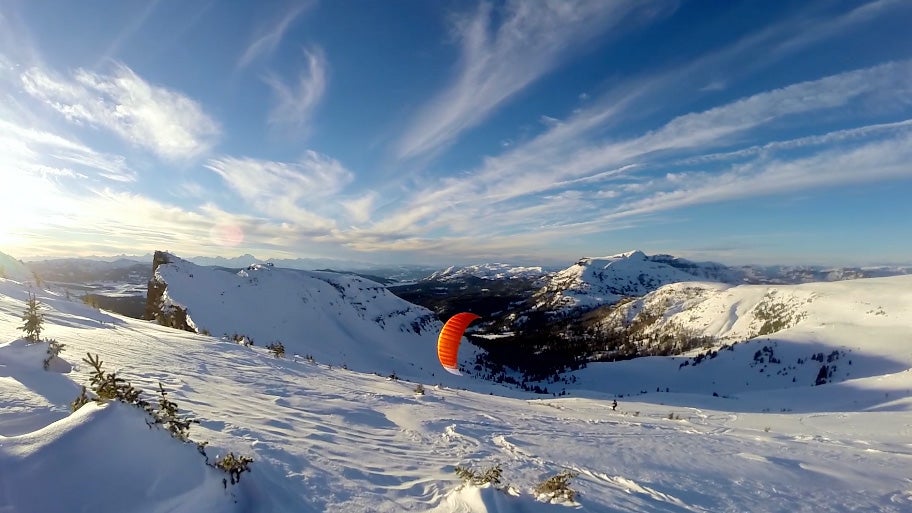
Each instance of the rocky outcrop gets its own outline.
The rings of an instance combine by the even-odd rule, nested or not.
[[[152,275],[148,283],[144,319],[155,321],[161,325],[192,332],[196,332],[195,328],[188,323],[186,309],[170,304],[165,299],[167,284],[156,272],[161,265],[172,263],[172,254],[160,251],[156,251],[153,256],[152,269]]]

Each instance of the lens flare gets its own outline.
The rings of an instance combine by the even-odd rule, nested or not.
[[[214,244],[222,246],[233,247],[240,245],[244,240],[244,232],[241,227],[235,224],[227,223],[222,223],[214,225],[210,230],[210,239]]]

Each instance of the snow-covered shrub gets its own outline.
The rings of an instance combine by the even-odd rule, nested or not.
[[[498,463],[493,466],[485,469],[482,473],[469,468],[460,466],[456,466],[454,470],[458,477],[462,479],[464,483],[479,486],[489,483],[495,486],[501,484],[502,472],[501,464]]]
[[[99,403],[114,400],[133,405],[142,410],[151,417],[151,421],[147,420],[148,426],[161,425],[177,440],[187,443],[194,443],[208,466],[219,469],[229,474],[231,485],[238,483],[242,472],[250,471],[249,466],[254,460],[247,456],[237,456],[230,452],[226,456],[211,463],[205,450],[207,442],[197,442],[190,439],[189,432],[190,424],[200,422],[178,413],[178,405],[169,399],[161,383],[159,382],[158,408],[142,398],[142,391],[133,387],[130,383],[112,373],[105,372],[102,368],[103,363],[98,355],[89,354],[82,360],[94,368],[90,381],[95,401]],[[87,388],[83,386],[80,394],[71,404],[72,412],[91,401]],[[228,480],[223,480],[226,488]]]
[[[76,411],[91,400],[87,394],[87,388],[84,386],[82,386],[80,395],[71,403],[71,411]]]
[[[267,349],[277,358],[284,358],[285,354],[285,350],[284,346],[280,341],[276,341],[266,346]]]
[[[241,473],[250,471],[249,467],[249,463],[253,462],[252,458],[245,456],[236,456],[232,451],[226,455],[216,460],[214,467],[219,469],[229,474],[231,485],[239,483],[240,479]],[[223,485],[227,488],[227,484],[223,478]]]
[[[538,485],[534,490],[537,496],[541,499],[545,499],[549,501],[555,500],[573,502],[577,492],[570,487],[570,480],[578,475],[577,471],[565,470],[555,475],[550,477]]]
[[[127,381],[119,377],[113,372],[105,372],[102,368],[103,363],[98,355],[87,353],[87,357],[82,360],[93,368],[93,372],[90,378],[92,389],[96,396],[96,402],[103,402],[116,400],[137,406],[147,411],[151,410],[149,403],[141,398],[141,390],[135,388]]]
[[[167,398],[167,394],[164,390],[162,385],[159,381],[159,405],[158,409],[151,412],[155,423],[163,425],[173,437],[185,442],[189,441],[189,430],[190,424],[199,421],[178,414],[178,407],[176,403]]]
[[[97,310],[100,309],[100,306],[95,295],[86,294],[81,297],[83,303]]]
[[[61,352],[62,352],[65,345],[60,343],[53,339],[46,340],[48,345],[47,350],[47,356],[43,362],[43,366],[45,370],[49,370],[50,364],[53,358],[58,357]]]

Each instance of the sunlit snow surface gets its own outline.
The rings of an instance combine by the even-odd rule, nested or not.
[[[564,398],[526,396],[467,378],[464,385],[479,392],[440,387],[426,379],[424,397],[414,394],[415,383],[271,356],[261,345],[251,348],[90,309],[46,291],[37,291],[46,317],[44,335],[67,345],[62,355],[75,369],[56,361],[54,373],[42,370],[43,346],[24,346],[19,329],[28,288],[18,282],[0,279],[0,512],[107,512],[346,511],[523,512],[564,511],[567,505],[536,502],[531,489],[541,480],[565,468],[580,472],[571,484],[579,493],[571,509],[596,512],[681,512],[912,511],[912,360],[910,279],[899,277],[841,283],[841,295],[880,298],[872,307],[808,313],[803,325],[785,334],[788,344],[853,342],[853,355],[865,363],[863,376],[817,387],[766,388],[756,391],[733,378],[744,374],[753,353],[746,349],[712,361],[717,377],[725,377],[724,397],[711,397],[706,379],[690,388],[682,381],[668,392],[622,397],[617,412],[610,407],[614,393],[634,381],[653,384],[678,371],[678,360],[654,358],[591,366],[581,372],[579,388]],[[194,440],[208,440],[210,456],[232,451],[254,457],[252,472],[243,475],[240,485],[223,489],[221,473],[206,466],[193,445],[180,445],[161,430],[147,428],[139,412],[122,405],[90,406],[70,415],[68,405],[88,379],[88,366],[80,361],[87,351],[99,354],[105,365],[150,393],[160,380],[181,408],[202,420],[190,430]],[[459,488],[455,464],[479,469],[499,462],[514,495],[489,488]],[[843,330],[823,327],[815,316],[840,317]]]

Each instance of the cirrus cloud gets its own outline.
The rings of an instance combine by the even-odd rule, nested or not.
[[[133,145],[146,149],[167,160],[189,159],[206,153],[211,149],[220,133],[220,126],[205,113],[199,103],[176,91],[148,83],[127,66],[116,63],[112,72],[106,75],[78,68],[71,78],[58,77],[38,67],[32,67],[21,75],[22,85],[27,93],[46,104],[74,123],[107,129]]]

